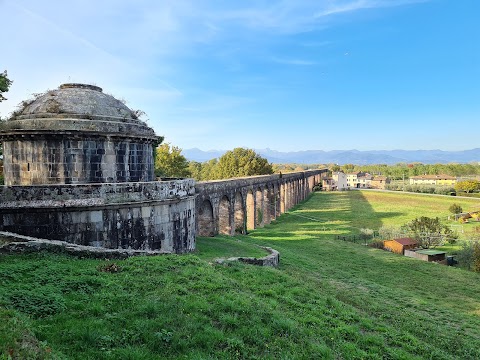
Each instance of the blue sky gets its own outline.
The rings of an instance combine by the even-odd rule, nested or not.
[[[282,151],[352,149],[364,150],[419,149],[461,150],[480,147],[480,1],[476,0],[224,0],[127,1],[121,0],[72,0],[66,1],[0,0],[2,19],[2,47],[0,59],[0,71],[6,69],[14,83],[5,102],[0,103],[0,114],[7,115],[19,102],[47,89],[53,89],[66,82],[93,83],[103,88],[105,92],[126,100],[129,107],[146,111],[149,125],[168,142],[183,148],[230,149],[235,147],[266,148]]]

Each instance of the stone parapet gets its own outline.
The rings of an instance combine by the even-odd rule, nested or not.
[[[192,179],[146,182],[122,183],[84,184],[42,185],[34,186],[6,186],[0,187],[0,212],[5,209],[34,208],[58,208],[129,203],[133,202],[178,200],[179,199],[195,195],[195,181]]]
[[[26,136],[30,139],[36,138],[60,136],[70,138],[90,136],[94,135],[105,136],[115,136],[119,138],[132,138],[153,141],[158,141],[161,137],[155,135],[154,131],[144,123],[140,121],[135,122],[121,118],[116,118],[79,114],[72,118],[72,114],[56,114],[49,117],[42,113],[42,117],[9,120],[2,125],[0,137],[4,140],[16,139],[20,136]]]

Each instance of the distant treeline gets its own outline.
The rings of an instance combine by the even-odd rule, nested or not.
[[[331,171],[343,171],[344,173],[361,172],[366,172],[375,175],[382,175],[387,176],[393,180],[407,179],[412,176],[427,174],[428,175],[444,174],[458,177],[467,176],[476,176],[480,175],[480,163],[475,164],[471,163],[465,164],[433,164],[411,163],[412,164],[401,163],[393,165],[381,164],[363,165],[347,164],[343,165],[329,164],[305,164],[289,163],[287,164],[273,164],[273,169],[275,173],[282,172],[303,171],[309,169],[327,168]]]
[[[392,165],[380,164],[364,165],[344,164],[346,165],[326,164],[309,164],[287,163],[285,164],[271,164],[273,173],[283,173],[304,171],[310,169],[318,169],[327,168],[331,171],[342,171],[346,173],[357,172],[366,172],[375,175],[381,175],[386,176],[393,180],[398,180],[407,179],[412,176],[427,174],[428,175],[444,174],[459,177],[480,176],[480,164],[425,164],[417,163],[407,164],[403,163]],[[203,163],[194,162],[194,161],[189,162],[189,172],[198,180],[204,180],[219,179],[223,176],[228,177],[219,170],[218,162],[217,158]],[[237,174],[247,176],[251,174]]]
[[[427,164],[416,163],[410,164],[400,163],[402,164],[390,165],[383,164],[367,165],[358,165],[348,164],[341,166],[334,165],[329,167],[331,170],[336,171],[341,170],[346,173],[353,172],[367,172],[373,175],[382,175],[387,176],[394,180],[406,179],[412,176],[422,175],[424,174],[431,175],[444,174],[457,177],[468,176],[473,176],[480,175],[480,164]]]

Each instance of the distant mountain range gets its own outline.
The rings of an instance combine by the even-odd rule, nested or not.
[[[480,148],[470,150],[458,151],[426,150],[378,150],[370,151],[348,150],[335,150],[329,151],[317,150],[313,150],[293,152],[281,152],[273,150],[268,149],[254,149],[257,153],[266,158],[272,163],[326,164],[334,163],[339,165],[348,164],[356,164],[360,165],[373,164],[386,164],[409,163],[418,162],[426,164],[443,163],[461,163],[480,162]],[[222,156],[227,151],[217,150],[203,151],[197,148],[183,150],[182,153],[188,160],[202,162]]]

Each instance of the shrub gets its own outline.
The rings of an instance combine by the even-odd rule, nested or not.
[[[460,266],[472,271],[480,272],[480,241],[476,240],[477,241],[466,241],[462,243],[462,247],[459,251],[457,255],[458,260]]]
[[[463,210],[461,206],[456,204],[455,202],[454,204],[453,204],[449,207],[449,211],[453,214],[457,214],[462,213]]]
[[[445,195],[449,195],[456,196],[455,189],[451,187],[436,187],[435,190],[435,194]]]
[[[384,247],[383,245],[383,241],[381,240],[376,240],[372,241],[369,245],[370,247],[379,249],[383,249]]]
[[[442,244],[446,239],[453,238],[454,235],[451,229],[441,223],[440,219],[438,217],[432,218],[421,216],[404,225],[405,229],[407,229],[411,235],[413,237],[418,240],[419,244],[424,248],[429,248],[437,246]]]
[[[473,270],[477,272],[480,272],[480,242],[476,241],[473,246]]]
[[[405,235],[404,231],[401,229],[397,227],[391,226],[387,226],[383,225],[378,231],[379,235],[380,238],[384,240],[388,240],[396,238],[404,237]]]

